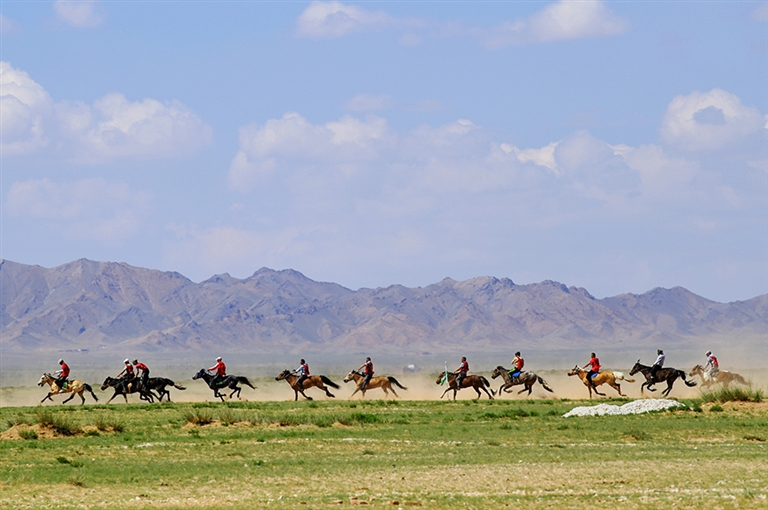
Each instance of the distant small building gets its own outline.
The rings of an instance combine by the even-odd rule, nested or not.
[[[403,373],[416,373],[420,372],[421,368],[414,364],[410,364],[404,367],[403,368]]]

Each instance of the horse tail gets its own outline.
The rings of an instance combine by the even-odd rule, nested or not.
[[[94,400],[98,402],[98,398],[94,392],[93,391],[92,387],[87,383],[83,383],[84,388],[85,390],[90,392],[90,393],[94,399]]]
[[[237,382],[244,384],[252,388],[252,389],[256,389],[256,387],[251,384],[247,377],[243,376],[237,376],[236,378]]]
[[[483,383],[486,387],[490,387],[491,385],[490,383],[484,376],[480,375],[479,377]]]
[[[554,392],[553,390],[542,377],[537,375],[537,379],[538,381],[544,389],[550,392]]]
[[[625,376],[623,372],[615,371],[611,372],[613,373],[615,380],[622,380],[631,383],[635,382],[635,379]]]
[[[682,378],[686,385],[690,387],[694,387],[698,384],[694,381],[689,381],[686,379],[686,375],[684,371],[682,370],[677,370],[678,375]]]
[[[738,374],[734,373],[733,376],[736,381],[741,384],[748,385],[749,385],[749,383],[745,378]]]
[[[320,377],[323,383],[336,389],[340,389],[340,386],[332,381],[327,377],[323,375],[322,375],[318,377]]]
[[[392,376],[388,376],[387,378],[390,382],[390,383],[394,384],[400,388],[405,390],[409,389],[408,388],[399,383],[396,378]]]
[[[168,378],[168,383],[177,389],[182,390],[186,390],[186,388],[180,384],[176,383],[173,381],[169,379]]]

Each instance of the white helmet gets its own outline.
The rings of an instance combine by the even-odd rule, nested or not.
[[[217,357],[216,360],[216,361],[220,361],[223,359],[221,357]]]
[[[710,356],[712,353],[712,352],[708,350],[705,354],[706,356]]]
[[[129,364],[130,362],[128,358],[127,357],[124,361],[125,364]]]
[[[63,359],[59,359],[58,362],[58,364],[60,364],[64,363],[64,360]]]

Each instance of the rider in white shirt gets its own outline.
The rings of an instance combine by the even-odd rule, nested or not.
[[[651,371],[650,376],[651,380],[648,386],[649,387],[656,383],[655,376],[658,370],[662,368],[665,361],[665,357],[664,353],[662,349],[657,349],[657,357],[652,367],[651,366]]]

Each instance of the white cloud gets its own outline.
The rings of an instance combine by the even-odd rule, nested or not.
[[[197,152],[200,147],[209,143],[212,136],[211,128],[203,123],[201,119],[187,107],[176,101],[162,103],[154,99],[132,102],[120,93],[111,93],[99,99],[91,106],[80,104],[60,104],[57,110],[63,135],[77,141],[75,159],[93,163],[128,157],[142,159],[188,155]]]
[[[23,181],[14,183],[8,193],[5,203],[5,209],[9,216],[42,220],[52,225],[66,235],[78,239],[109,241],[124,239],[139,233],[142,219],[148,214],[150,198],[145,192],[131,190],[128,184],[109,182],[101,178],[95,178],[66,183],[57,183],[47,179]]]
[[[669,103],[661,128],[662,138],[667,144],[686,151],[710,151],[730,147],[744,143],[749,138],[765,129],[765,118],[756,108],[744,106],[738,96],[721,89],[716,88],[708,92],[694,92],[688,95],[677,96]]]
[[[212,130],[191,110],[177,101],[162,102],[152,99],[132,102],[119,93],[108,94],[91,104],[63,102],[54,103],[46,90],[25,72],[14,68],[8,62],[0,62],[0,105],[2,109],[2,149],[7,156],[34,153],[48,146],[59,156],[85,163],[102,163],[118,159],[147,159],[180,156],[196,153],[212,139]]]
[[[2,137],[0,141],[4,154],[11,155],[29,153],[46,146],[48,142],[44,132],[44,125],[46,118],[50,113],[53,103],[48,93],[25,72],[14,69],[8,62],[0,62],[0,108],[2,112],[0,123],[2,127]]]
[[[98,26],[103,22],[106,16],[102,3],[97,0],[55,0],[53,7],[58,17],[70,26],[78,28],[85,28]]]
[[[624,33],[629,30],[629,22],[611,11],[604,2],[597,0],[576,1],[568,0],[561,0],[546,7],[529,17],[503,23],[491,29],[481,29],[476,32],[488,47],[495,48],[512,45],[563,40],[570,40],[612,36]]]
[[[752,15],[753,19],[763,22],[768,22],[768,2],[763,2],[756,8],[752,11]]]
[[[5,16],[0,12],[0,36],[4,36],[13,34],[17,33],[21,31],[21,27],[18,22]]]
[[[371,12],[355,6],[343,4],[339,2],[322,2],[314,1],[302,13],[297,20],[297,35],[305,37],[339,37],[349,33],[366,29],[374,29],[384,27],[394,23],[393,18],[383,12]]]
[[[534,148],[524,149],[520,149],[514,145],[504,144],[500,146],[503,151],[508,154],[514,152],[518,160],[522,163],[526,163],[531,162],[539,166],[548,168],[558,174],[557,166],[554,155],[554,152],[559,142],[553,142],[539,149]]]

